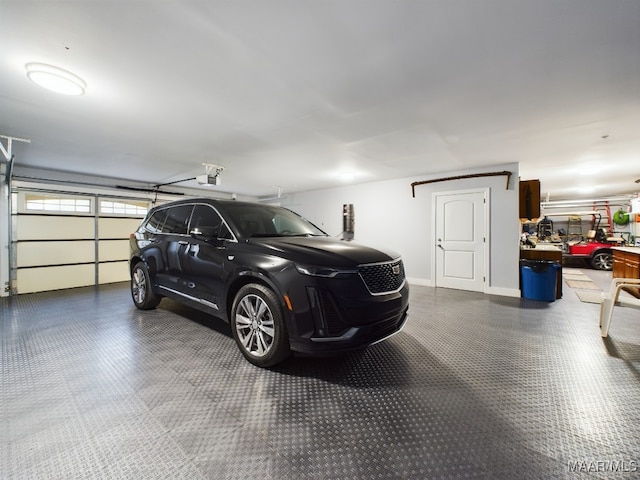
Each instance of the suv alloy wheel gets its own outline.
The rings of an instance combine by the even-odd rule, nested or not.
[[[144,310],[154,309],[159,303],[161,299],[152,291],[150,277],[147,268],[143,262],[138,262],[134,267],[131,274],[131,292],[133,301],[137,308]]]
[[[290,355],[288,338],[280,305],[274,293],[269,289],[259,284],[248,284],[240,289],[234,300],[231,317],[232,321],[232,334],[243,355],[253,364],[263,367],[273,366]]]

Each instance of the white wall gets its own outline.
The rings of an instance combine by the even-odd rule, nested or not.
[[[346,203],[354,204],[355,214],[355,242],[393,250],[402,255],[407,275],[411,282],[426,285],[432,285],[431,270],[431,251],[434,238],[432,231],[432,193],[481,188],[490,188],[490,265],[488,293],[510,296],[519,296],[519,233],[520,225],[518,215],[518,163],[478,169],[422,176],[291,194],[281,201],[281,205],[288,207],[309,219],[331,235],[339,237],[342,230],[342,206]],[[506,185],[506,176],[483,177],[434,183],[415,187],[416,198],[412,197],[411,182],[476,173],[496,172],[504,170],[513,172],[507,190]]]

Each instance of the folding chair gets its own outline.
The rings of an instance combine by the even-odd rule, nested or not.
[[[610,325],[614,306],[622,306],[636,308],[640,308],[640,299],[619,298],[621,290],[625,287],[640,287],[640,279],[624,278],[613,278],[609,292],[603,296],[600,311],[600,323],[601,335],[604,339],[608,336],[608,332]]]

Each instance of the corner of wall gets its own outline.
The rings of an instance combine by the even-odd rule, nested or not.
[[[9,285],[9,277],[10,273],[9,266],[9,229],[4,227],[9,225],[10,219],[10,212],[8,211],[9,201],[8,197],[9,193],[7,188],[6,175],[6,165],[4,162],[0,164],[0,297],[10,296],[7,288]]]
[[[407,282],[411,285],[433,287],[433,282],[431,279],[415,278],[406,278]]]

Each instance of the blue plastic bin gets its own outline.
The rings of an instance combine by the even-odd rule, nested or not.
[[[557,274],[558,264],[550,261],[529,261],[521,261],[522,294],[524,298],[543,301],[552,302],[556,300]]]

